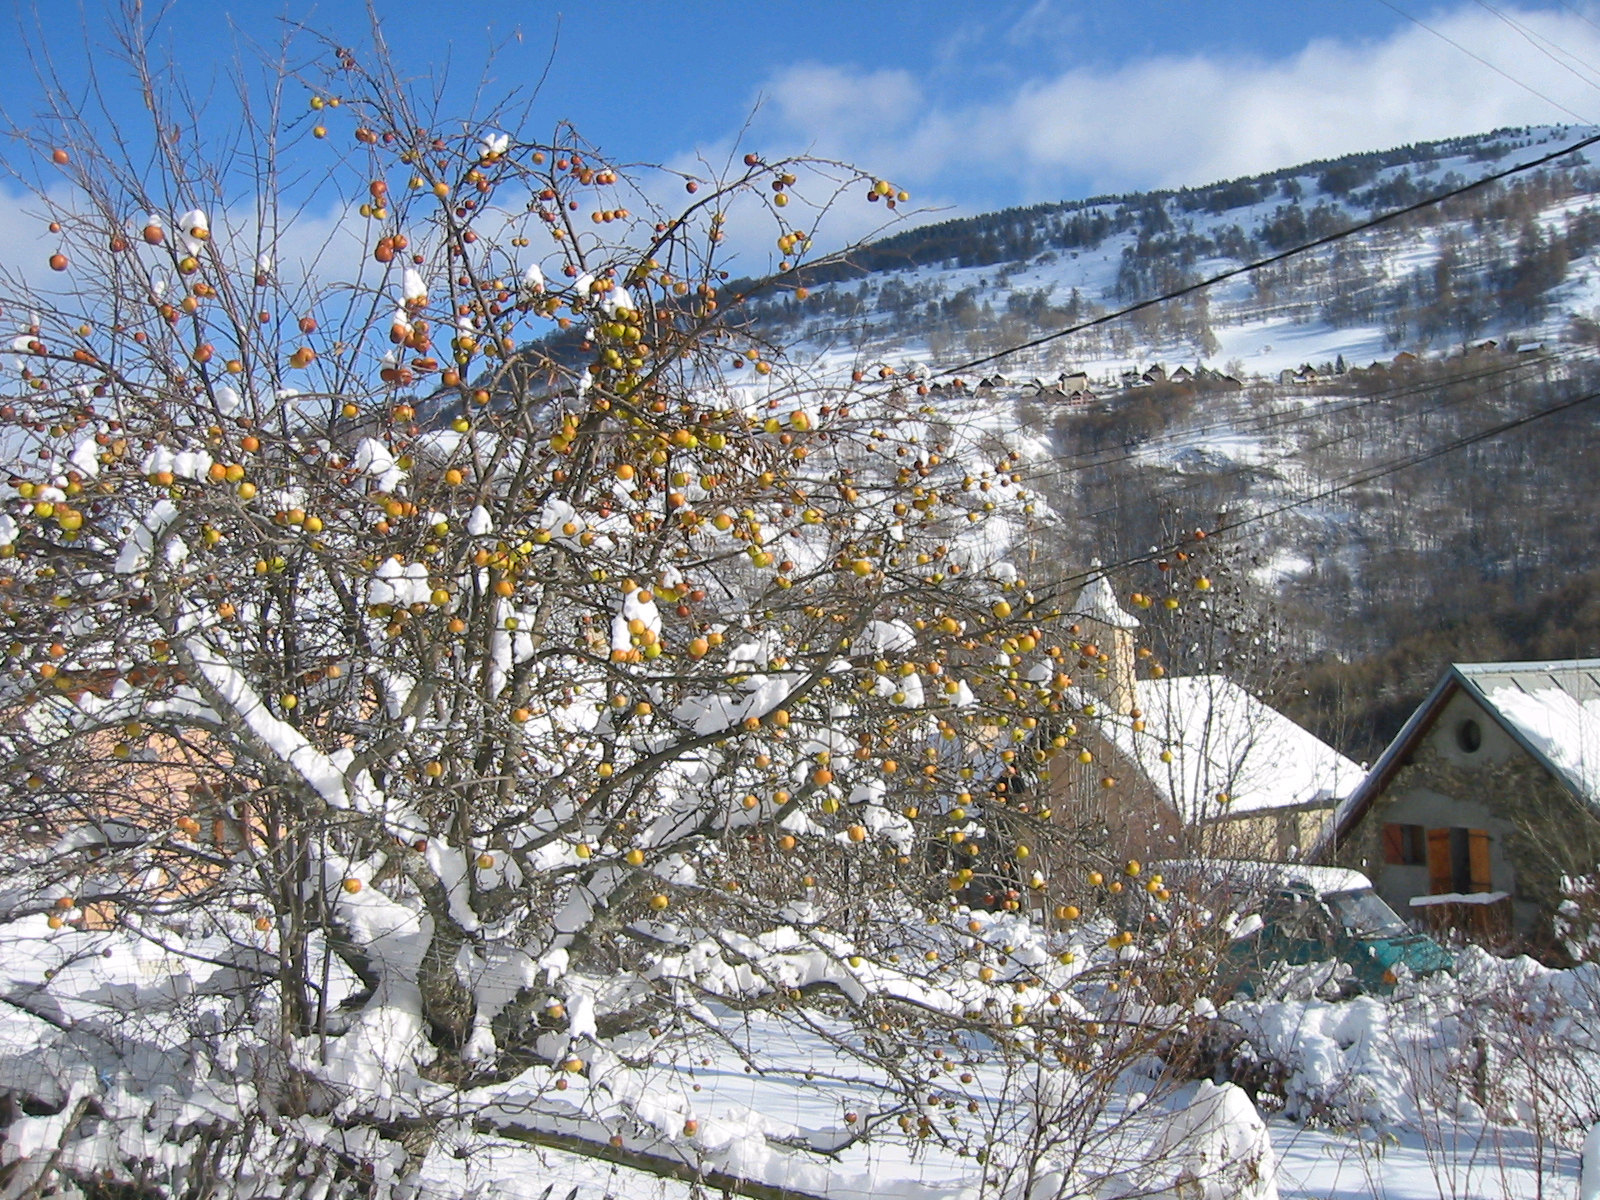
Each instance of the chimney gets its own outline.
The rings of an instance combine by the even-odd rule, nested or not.
[[[1094,577],[1081,591],[1073,607],[1083,631],[1082,638],[1086,644],[1094,644],[1106,658],[1102,666],[1085,685],[1097,694],[1117,713],[1127,715],[1137,706],[1135,666],[1135,631],[1141,624],[1122,608],[1106,575],[1101,574]],[[1097,567],[1101,564],[1096,559],[1091,565]]]

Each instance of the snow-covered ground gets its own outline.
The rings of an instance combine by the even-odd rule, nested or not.
[[[1279,984],[1277,998],[1235,1003],[1222,1010],[1281,1071],[1277,1114],[1267,1119],[1278,1195],[1287,1200],[1477,1200],[1572,1196],[1578,1181],[1583,1127],[1599,1094],[1600,971],[1591,965],[1564,973],[1467,950],[1454,974],[1404,985],[1393,999],[1318,1000],[1314,968]],[[720,1170],[829,1200],[980,1200],[985,1169],[954,1144],[905,1137],[873,1110],[886,1094],[860,1061],[839,1056],[831,1040],[848,1032],[823,1022],[806,1029],[768,1013],[706,1012],[722,1029],[687,1057],[657,1067],[630,1111],[683,1123],[684,1135],[645,1146],[652,1169],[627,1156],[643,1144],[631,1134],[613,1162],[603,1158],[619,1095],[579,1076],[563,1095],[568,1118],[554,1122],[543,1069],[458,1095],[451,1110],[436,1112],[433,1144],[397,1195],[471,1197],[480,1200],[674,1200],[717,1190]],[[61,1162],[87,1164],[114,1139],[124,1155],[171,1155],[157,1131],[166,1121],[193,1126],[234,1118],[251,1103],[219,1067],[251,1045],[204,997],[226,983],[226,973],[126,932],[47,930],[41,917],[0,927],[0,1087],[35,1106],[10,1122],[0,1154],[6,1161],[62,1150]],[[1091,1157],[1138,1156],[1179,1133],[1239,1149],[1263,1128],[1241,1092],[1192,1083],[1163,1091],[1137,1069],[1118,1084],[1096,1127],[1114,1131]],[[931,1085],[972,1102],[975,1124],[999,1131],[1031,1102],[976,1035],[964,1048],[966,1075]],[[291,1120],[299,1133],[360,1155],[366,1143],[330,1117]],[[1535,1011],[1544,1022],[1520,1062],[1496,1039]],[[874,1132],[814,1153],[782,1151],[841,1127]],[[1094,1196],[1152,1195],[1132,1177],[1113,1174]],[[1461,1068],[1463,1047],[1488,1044],[1488,1075]],[[198,1027],[161,1029],[157,1016],[186,1004]],[[1525,1007],[1501,1023],[1479,1012],[1516,995]],[[585,1135],[601,1156],[564,1149],[551,1135]],[[93,1098],[100,1120],[76,1122],[80,1097]],[[142,1049],[132,1056],[110,1050],[118,1032]],[[1232,1115],[1207,1132],[1201,1114],[1225,1109]],[[479,1122],[491,1117],[508,1133],[487,1133]]]
[[[1416,1133],[1334,1133],[1275,1120],[1267,1123],[1278,1164],[1277,1187],[1281,1200],[1494,1200],[1501,1198],[1568,1197],[1575,1195],[1580,1167],[1574,1152],[1546,1147],[1542,1156],[1526,1132],[1480,1127],[1455,1130],[1459,1140],[1449,1153]],[[485,1139],[474,1144],[463,1158],[445,1154],[430,1157],[425,1173],[426,1183],[440,1195],[472,1197],[476,1200],[567,1200],[575,1188],[575,1200],[685,1200],[693,1194],[692,1184],[565,1152]],[[894,1182],[916,1177],[895,1171],[885,1162],[872,1195],[895,1196]]]
[[[1269,1124],[1279,1165],[1278,1186],[1282,1200],[1478,1200],[1573,1196],[1581,1168],[1577,1153],[1561,1147],[1539,1147],[1527,1131],[1480,1125],[1452,1124],[1428,1137],[1409,1129],[1375,1134],[1369,1130],[1342,1133],[1304,1128],[1276,1119]]]

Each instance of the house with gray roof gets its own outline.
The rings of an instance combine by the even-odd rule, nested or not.
[[[1557,922],[1572,881],[1600,872],[1600,658],[1559,662],[1451,664],[1359,786],[1343,800],[1319,850],[1325,860],[1364,871],[1393,908],[1440,928],[1455,928],[1492,944],[1522,946],[1554,961],[1564,957]]]

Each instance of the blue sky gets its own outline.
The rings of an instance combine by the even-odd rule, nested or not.
[[[387,33],[401,61],[419,75],[448,66],[462,93],[479,79],[488,47],[500,46],[490,74],[500,87],[537,80],[554,48],[554,60],[536,111],[541,121],[570,118],[613,156],[687,164],[697,152],[723,156],[737,143],[771,152],[805,150],[846,158],[912,189],[922,203],[957,212],[1146,187],[1194,184],[1316,157],[1513,124],[1600,119],[1600,7],[1588,3],[1395,5],[1433,27],[1430,32],[1379,0],[1007,0],[994,4],[860,0],[624,0],[571,6],[504,0],[472,5],[377,0]],[[195,82],[230,73],[230,41],[275,40],[286,15],[354,41],[364,37],[364,5],[356,0],[172,0],[160,29]],[[104,0],[86,0],[69,21],[52,5],[49,41],[70,82],[81,78],[81,41],[102,39]],[[15,59],[0,79],[0,103],[12,118],[24,118],[37,100],[25,68]],[[39,43],[39,9],[27,0],[12,11],[24,39]]]
[[[545,97],[548,114],[577,118],[596,140],[627,156],[661,157],[722,138],[740,125],[774,79],[799,66],[834,66],[854,75],[891,69],[911,72],[941,101],[1000,94],[1077,66],[1109,70],[1163,55],[1206,54],[1222,61],[1287,57],[1316,37],[1369,38],[1386,36],[1404,19],[1374,0],[1116,0],[1005,0],[996,4],[926,0],[618,0],[603,4],[559,4],[506,0],[470,5],[406,0],[378,0],[388,39],[418,71],[440,66],[447,52],[460,82],[473,82],[490,46],[500,47],[494,75],[503,82],[538,79],[554,45],[556,54]],[[357,0],[171,0],[162,29],[181,47],[194,47],[196,27],[205,29],[203,57],[190,54],[190,69],[217,63],[230,35],[272,41],[286,17],[356,38],[366,27],[365,4]],[[36,42],[39,12],[49,15],[52,40],[60,47],[77,39],[59,8],[22,0],[11,18]],[[0,73],[0,104],[13,113],[27,107],[32,89],[26,70]],[[89,0],[79,8],[85,26],[95,30],[117,3]],[[628,82],[620,89],[597,89],[588,84],[595,71],[621,72]]]

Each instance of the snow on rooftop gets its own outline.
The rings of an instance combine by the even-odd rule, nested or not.
[[[1073,606],[1074,613],[1097,621],[1113,628],[1134,629],[1139,628],[1140,622],[1122,608],[1116,597],[1108,577],[1100,574],[1084,586]]]
[[[1197,823],[1232,814],[1291,807],[1341,798],[1353,791],[1365,776],[1364,769],[1222,675],[1201,675],[1139,681],[1137,695],[1145,728],[1136,732],[1129,717],[1108,718],[1105,728],[1120,752],[1138,764],[1139,769],[1188,822]],[[1162,751],[1171,751],[1171,762],[1162,762]]]
[[[1531,747],[1544,757],[1575,791],[1592,801],[1600,801],[1600,659],[1562,663],[1459,664],[1457,668]]]
[[[1363,873],[1353,869],[1249,860],[1217,859],[1165,860],[1150,865],[1173,882],[1204,881],[1208,883],[1229,881],[1250,884],[1262,889],[1273,887],[1305,887],[1320,895],[1372,889],[1371,880]]]

